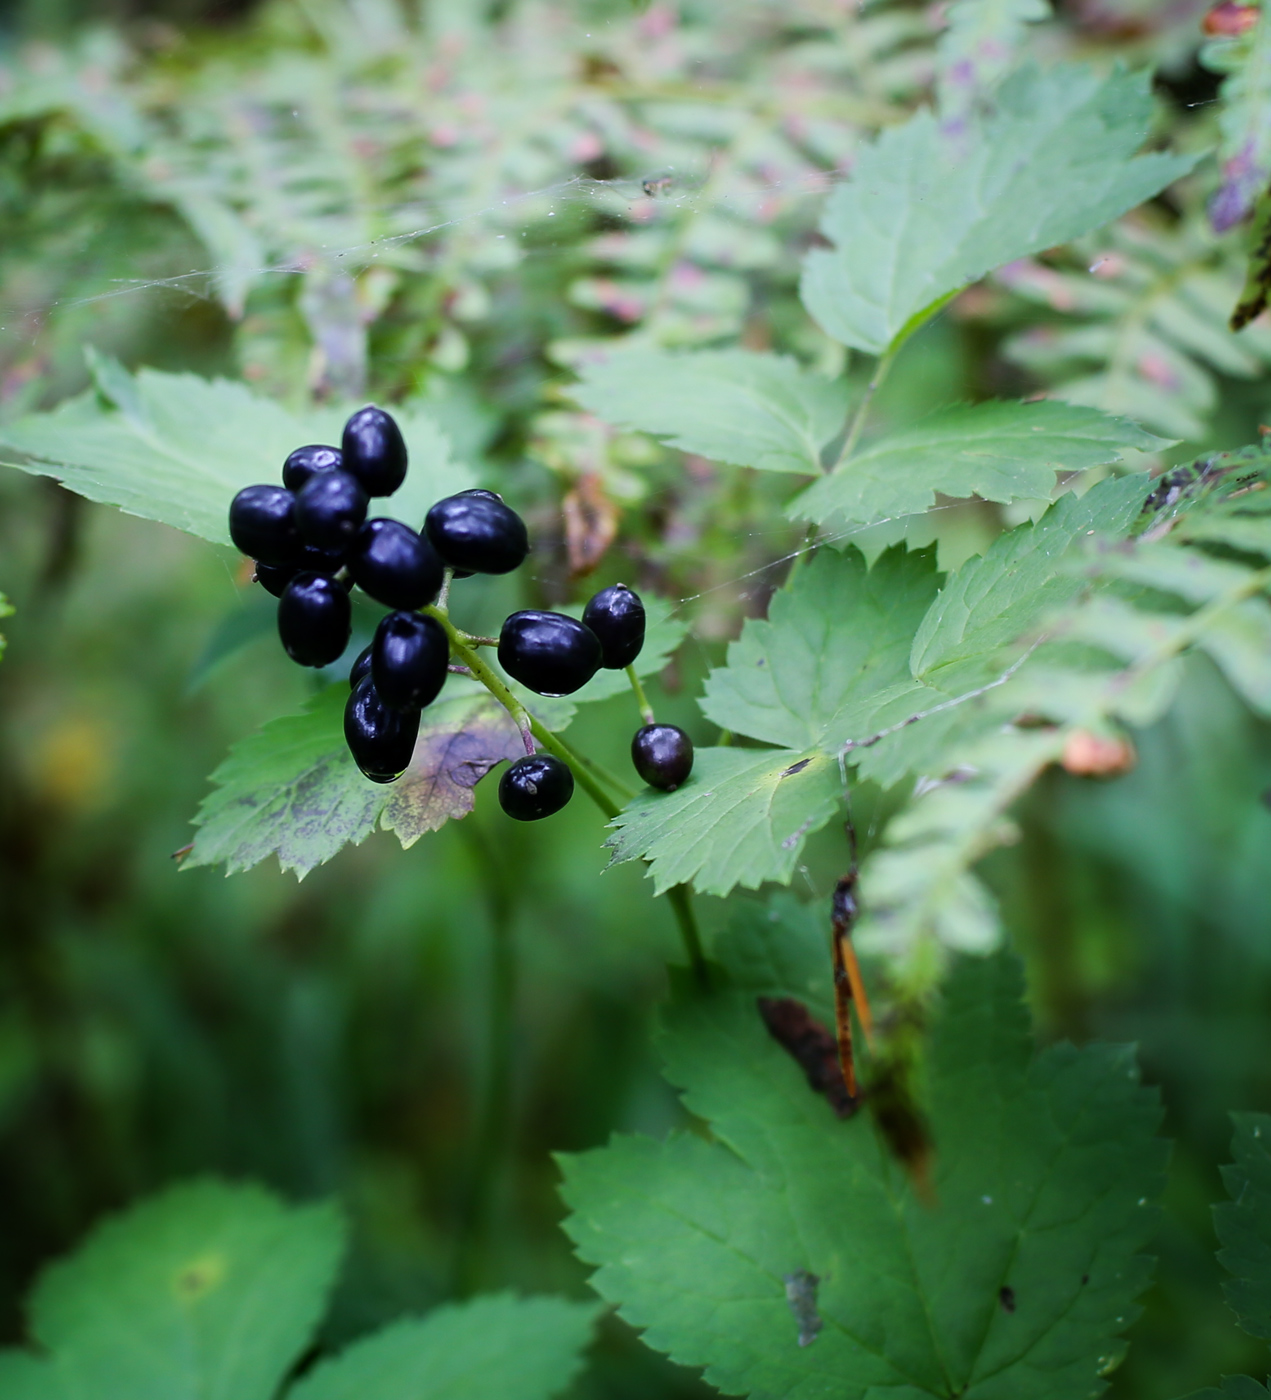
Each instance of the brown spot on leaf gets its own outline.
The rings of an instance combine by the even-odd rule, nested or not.
[[[856,1112],[859,1101],[848,1094],[839,1062],[836,1040],[826,1027],[814,1018],[804,1004],[793,998],[758,997],[756,1003],[760,1014],[770,1034],[803,1070],[809,1086],[814,1091],[825,1096],[838,1118],[847,1118]]]
[[[999,1299],[1002,1309],[1009,1314],[1015,1312],[1016,1308],[1016,1302],[1015,1293],[1012,1287],[1005,1285],[999,1289]]]

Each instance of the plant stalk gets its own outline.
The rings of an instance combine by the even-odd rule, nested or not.
[[[655,723],[654,713],[633,664],[626,666],[626,673],[634,694],[642,720],[645,725],[651,725]]]

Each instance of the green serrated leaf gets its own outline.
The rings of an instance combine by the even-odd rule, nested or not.
[[[614,424],[647,432],[682,450],[735,465],[802,474],[821,472],[821,448],[843,428],[847,405],[846,386],[803,369],[791,358],[734,350],[673,354],[643,348],[623,351],[581,369],[582,381],[569,392],[583,407]]]
[[[114,505],[129,513],[168,524],[217,543],[229,543],[227,515],[232,496],[246,484],[279,481],[283,461],[295,447],[311,442],[338,442],[349,407],[324,406],[298,414],[253,393],[243,383],[142,369],[134,376],[104,356],[91,357],[97,387],[47,413],[33,414],[0,426],[0,462],[30,473],[51,476],[88,499]],[[405,408],[394,411],[408,446],[410,466],[406,482],[395,495],[375,508],[418,529],[427,510],[436,499],[476,484],[470,469],[450,461],[447,440],[427,416]]]
[[[644,790],[610,823],[617,833],[609,840],[614,862],[645,859],[658,894],[679,883],[691,883],[699,892],[723,896],[737,886],[754,889],[769,879],[787,884],[794,872],[805,837],[831,819],[843,799],[843,784],[838,762],[824,753],[708,747],[697,751],[692,776],[673,793]]]
[[[1217,1257],[1233,1277],[1224,1284],[1224,1293],[1244,1332],[1271,1342],[1271,1115],[1242,1113],[1233,1115],[1235,1130],[1233,1142],[1234,1163],[1223,1168],[1223,1179],[1232,1201],[1214,1206],[1215,1228],[1222,1247]]]
[[[598,1308],[551,1297],[521,1298],[507,1294],[486,1296],[436,1309],[423,1319],[401,1321],[353,1344],[337,1357],[318,1365],[287,1392],[287,1400],[546,1400],[564,1390],[582,1367],[581,1353],[589,1341]]]
[[[912,713],[937,694],[914,682],[907,662],[914,632],[934,600],[939,582],[933,550],[910,552],[897,545],[884,553],[870,570],[858,551],[821,550],[770,602],[768,620],[747,620],[739,640],[729,646],[726,666],[710,672],[702,705],[704,713],[720,726],[793,751],[819,747],[834,753],[850,738],[860,738],[903,713]]]
[[[998,538],[983,555],[967,562],[939,594],[915,634],[909,663],[914,676],[942,690],[952,691],[984,683],[995,675],[1000,651],[1037,625],[1052,609],[1079,591],[1082,583],[1063,568],[1062,558],[1076,542],[1095,534],[1123,536],[1140,513],[1149,483],[1144,474],[1102,481],[1080,498],[1071,493],[1062,497],[1035,523],[1026,523]]]
[[[460,819],[472,811],[474,785],[497,763],[523,754],[519,733],[509,714],[480,686],[452,677],[441,699],[425,709],[411,767],[392,785],[372,783],[357,770],[343,738],[343,713],[349,690],[343,685],[328,686],[298,713],[272,721],[234,747],[212,777],[214,789],[203,802],[196,820],[199,830],[186,867],[224,863],[228,873],[245,870],[272,855],[301,878],[348,844],[357,844],[378,827],[396,832],[404,848],[450,819]]]
[[[662,1142],[623,1136],[599,1151],[564,1159],[567,1229],[584,1261],[597,1267],[592,1284],[649,1343],[684,1365],[705,1367],[706,1379],[726,1393],[775,1400],[798,1396],[1084,1400],[1115,1361],[1151,1267],[1140,1251],[1154,1230],[1165,1161],[1156,1094],[1141,1087],[1131,1051],[1123,1048],[1058,1046],[1033,1054],[1017,960],[1001,957],[957,963],[933,1030],[928,1061],[928,1110],[937,1151],[931,1203],[920,1201],[863,1113],[843,1123],[807,1086],[799,1066],[768,1035],[755,1010],[753,988],[729,989],[672,1010],[664,1042],[668,1077],[685,1091],[686,1107],[710,1124],[713,1140],[682,1133]],[[773,937],[799,937],[796,929],[776,925]]]
[[[927,511],[935,502],[936,493],[956,498],[973,496],[1004,503],[1020,499],[1045,499],[1053,492],[1056,472],[1081,470],[1120,460],[1124,449],[1154,452],[1172,444],[1128,422],[1091,409],[1058,402],[1045,401],[1028,403],[998,402],[943,408],[911,429],[891,435],[866,446],[828,476],[819,480],[789,503],[787,514],[821,524],[875,521]]]
[[[1256,1381],[1246,1376],[1230,1376],[1223,1378],[1220,1387],[1206,1389],[1189,1394],[1184,1400],[1265,1400],[1271,1391]]]
[[[1136,155],[1147,134],[1152,108],[1148,73],[1115,72],[1106,79],[1071,64],[1045,71],[1025,67],[998,87],[992,114],[947,128],[926,110],[859,149],[850,178],[830,195],[821,226],[834,251],[815,249],[807,255],[801,287],[803,303],[829,335],[851,347],[881,355],[942,299],[997,267],[1102,226],[1192,169],[1196,156]]]
[[[174,1188],[101,1225],[71,1257],[44,1271],[29,1306],[31,1335],[46,1357],[11,1352],[0,1355],[0,1386],[6,1396],[34,1400],[270,1400],[308,1342],[324,1308],[343,1245],[343,1224],[332,1206],[287,1207],[261,1188],[204,1181]]]

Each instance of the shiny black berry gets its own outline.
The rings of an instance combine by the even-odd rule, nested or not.
[[[563,696],[578,690],[594,676],[601,664],[601,645],[591,629],[576,619],[554,612],[527,610],[514,613],[504,621],[498,644],[498,659],[506,673],[540,695]]]
[[[351,416],[344,427],[342,441],[343,469],[357,477],[369,496],[389,496],[403,484],[407,469],[407,450],[398,425],[390,415],[379,408],[367,406]]]
[[[353,689],[346,704],[344,716],[344,731],[346,742],[357,766],[367,778],[380,783],[391,782],[401,775],[410,764],[419,728],[419,711],[400,712],[387,707],[377,692],[371,676],[364,676]]]
[[[276,597],[280,597],[287,584],[300,572],[312,572],[334,576],[343,566],[346,560],[342,552],[317,549],[311,546],[304,546],[300,551],[297,563],[284,566],[270,566],[257,562],[255,577],[258,582]]]
[[[282,470],[282,480],[285,487],[293,491],[299,491],[313,475],[342,469],[343,456],[339,448],[322,445],[308,445],[296,449],[287,457]]]
[[[507,768],[500,779],[498,794],[501,807],[506,814],[519,821],[534,821],[553,815],[568,803],[574,791],[574,778],[568,765],[551,755],[541,754],[519,759]]]
[[[425,521],[425,532],[437,552],[448,565],[470,573],[505,574],[515,569],[524,561],[529,549],[526,527],[522,519],[494,493],[483,490],[471,490],[443,499],[430,508]]]
[[[234,544],[245,554],[262,563],[278,566],[294,563],[300,552],[301,544],[294,513],[295,495],[282,487],[271,485],[253,485],[242,489],[234,497],[229,510],[229,531]]]
[[[667,791],[674,791],[689,777],[693,764],[693,745],[688,735],[675,725],[652,724],[640,728],[633,737],[631,749],[633,763],[641,778],[649,785]]]
[[[401,522],[390,519],[374,519],[366,522],[357,536],[349,557],[349,569],[354,582],[375,600],[393,608],[416,609],[435,600],[443,582],[444,566],[428,540]]]
[[[292,659],[301,665],[321,667],[336,661],[346,648],[351,634],[351,604],[345,588],[330,577],[309,572],[299,573],[288,585],[281,596],[278,612],[278,629],[284,648]]]
[[[354,689],[365,675],[370,674],[373,645],[367,645],[358,655],[351,668],[349,678],[350,688]]]
[[[618,583],[597,593],[588,602],[583,613],[583,620],[597,636],[602,646],[602,667],[608,669],[622,669],[634,662],[643,647],[646,622],[645,609],[638,595],[624,584]]]
[[[280,598],[286,587],[295,576],[298,571],[294,565],[276,566],[267,565],[257,561],[254,578],[268,592],[276,598]]]
[[[371,674],[377,691],[385,704],[397,710],[418,709],[429,704],[441,690],[446,678],[449,659],[449,642],[444,629],[433,617],[398,610],[385,616],[377,628],[372,644]]]
[[[347,550],[360,530],[366,517],[368,498],[359,480],[344,470],[314,474],[295,496],[295,523],[305,544],[324,550]]]

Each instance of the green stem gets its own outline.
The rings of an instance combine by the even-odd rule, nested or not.
[[[684,884],[678,884],[667,890],[667,897],[677,921],[693,973],[699,989],[705,991],[710,987],[709,967],[703,951],[700,933],[691,901],[689,887]]]
[[[626,666],[626,673],[631,686],[644,724],[651,725],[655,723],[654,712],[649,702],[633,664]]]
[[[874,396],[886,377],[900,347],[898,337],[877,360],[873,373],[853,413],[846,437],[838,458],[829,470],[835,470],[848,460],[854,450],[865,423]]]

